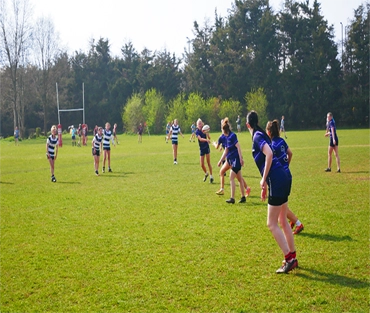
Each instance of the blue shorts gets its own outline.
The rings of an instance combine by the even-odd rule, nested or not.
[[[178,141],[176,140],[172,140],[172,144],[174,145],[178,145]]]
[[[241,163],[238,155],[237,157],[233,158],[227,160],[228,164],[231,166],[231,170],[237,174],[241,169]]]
[[[103,147],[103,150],[108,151],[110,151],[110,147]]]
[[[54,154],[50,154],[50,159],[54,160]],[[46,155],[47,159],[49,159],[49,156],[47,152]]]
[[[72,136],[72,140],[75,140],[75,136]]]
[[[210,150],[209,145],[208,147],[200,149],[200,156],[202,156],[206,155],[210,153]]]
[[[268,204],[276,206],[279,206],[287,202],[291,187],[292,181],[285,170],[281,167],[282,168],[277,168],[271,171],[271,169],[267,181],[269,190],[268,197]]]

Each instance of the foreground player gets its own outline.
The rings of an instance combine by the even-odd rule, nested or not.
[[[178,121],[179,120],[175,119],[172,126],[171,127],[167,137],[167,141],[171,136],[172,142],[174,163],[174,165],[176,165],[178,164],[177,160],[178,142],[178,134],[182,134],[180,135],[184,138],[179,125],[178,126]]]
[[[228,162],[225,161],[227,160],[223,160],[221,168],[220,171],[220,188],[221,189],[216,192],[217,195],[224,195],[224,182],[226,174],[226,173],[231,167]],[[215,148],[218,149],[221,147],[224,151],[226,147],[226,145],[227,137],[222,133],[219,138],[217,142],[214,143]],[[252,188],[248,187],[246,182],[244,178],[243,179],[243,183],[246,190],[245,192],[247,197],[249,196],[251,189]],[[222,126],[224,120],[221,120],[221,129],[222,131]]]
[[[290,181],[286,172],[280,163],[274,155],[271,145],[270,139],[264,130],[258,124],[258,114],[254,111],[250,111],[247,116],[247,127],[251,134],[253,143],[252,152],[255,162],[261,174],[262,178],[260,182],[261,192],[261,198],[264,202],[266,198],[266,189],[268,184],[268,208],[267,225],[284,255],[285,261],[281,267],[275,273],[287,273],[298,266],[298,261],[296,258],[294,239],[290,226],[287,220],[287,206],[288,196],[290,192]],[[282,230],[278,225],[279,220]]]
[[[92,154],[94,158],[94,164],[95,172],[96,176],[99,176],[98,168],[99,168],[100,153],[102,146],[102,141],[103,139],[102,134],[103,130],[102,127],[98,127],[98,132],[94,137],[92,141]]]
[[[58,152],[58,138],[56,134],[57,134],[57,128],[54,124],[51,128],[51,135],[47,138],[46,145],[46,155],[50,165],[51,179],[52,182],[56,182],[56,179],[54,175],[54,167]]]
[[[207,179],[209,175],[210,177],[210,183],[213,183],[214,179],[212,175],[212,168],[210,158],[210,150],[209,145],[210,141],[210,137],[208,133],[207,134],[202,131],[203,123],[201,119],[198,119],[197,122],[196,137],[197,137],[200,149],[200,163],[201,167],[205,174],[203,181],[205,182]],[[206,156],[209,173],[207,171],[204,160]]]
[[[327,131],[325,134],[326,138],[328,135],[330,138],[329,146],[328,151],[328,166],[325,172],[331,172],[332,154],[333,150],[336,158],[337,168],[337,173],[340,173],[340,159],[338,151],[338,146],[339,142],[338,137],[336,131],[336,126],[335,122],[333,118],[333,115],[330,111],[327,115]]]
[[[222,123],[222,127],[223,133],[226,138],[226,142],[225,149],[221,158],[218,163],[219,167],[225,159],[231,168],[230,177],[231,195],[230,199],[225,201],[228,203],[235,204],[235,178],[237,178],[239,182],[239,185],[242,196],[238,203],[242,203],[246,202],[244,182],[243,181],[241,168],[245,164],[242,157],[240,145],[237,138],[237,135],[231,131],[228,118],[225,118]]]
[[[105,167],[106,159],[108,159],[108,171],[111,172],[112,172],[110,165],[110,144],[111,140],[113,145],[114,144],[113,139],[113,135],[110,129],[111,125],[107,122],[105,125],[105,129],[103,131],[103,154],[104,152],[103,165],[102,172],[105,173]]]
[[[280,137],[279,127],[279,123],[278,119],[273,121],[269,121],[266,126],[266,131],[270,138],[272,142],[272,146],[275,152],[276,156],[278,160],[284,168],[291,180],[292,178],[291,173],[289,167],[292,157],[292,152],[291,150],[283,138]],[[297,234],[301,232],[304,228],[303,224],[301,223],[293,212],[287,207],[287,216],[290,222],[290,225],[292,229],[296,226],[295,231],[294,229],[293,234]]]

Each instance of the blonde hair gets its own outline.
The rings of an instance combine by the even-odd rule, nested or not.
[[[106,122],[105,127],[109,126],[110,128],[111,126],[109,122],[108,122]]]

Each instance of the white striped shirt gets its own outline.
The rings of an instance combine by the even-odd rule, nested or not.
[[[178,141],[178,136],[179,132],[181,132],[180,126],[178,125],[172,125],[171,129],[172,131],[172,138],[171,136],[172,141]]]
[[[110,141],[114,139],[113,138],[112,132],[113,131],[104,129],[103,132],[103,149],[110,148]]]
[[[96,134],[93,140],[95,150],[98,151],[100,151],[100,145],[102,141],[103,137],[100,137],[99,134]]]
[[[53,139],[53,137],[51,134],[47,139],[48,148],[48,152],[51,157],[54,157],[55,147],[57,146],[58,142],[58,138],[56,135]]]

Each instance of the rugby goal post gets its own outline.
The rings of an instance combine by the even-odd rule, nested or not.
[[[84,97],[84,83],[82,83],[82,88],[83,104],[82,108],[70,109],[60,109],[59,104],[58,89],[58,85],[56,82],[56,91],[57,99],[58,117],[58,124],[62,124],[60,122],[60,112],[78,111],[83,111],[83,124],[85,124],[85,120]]]

